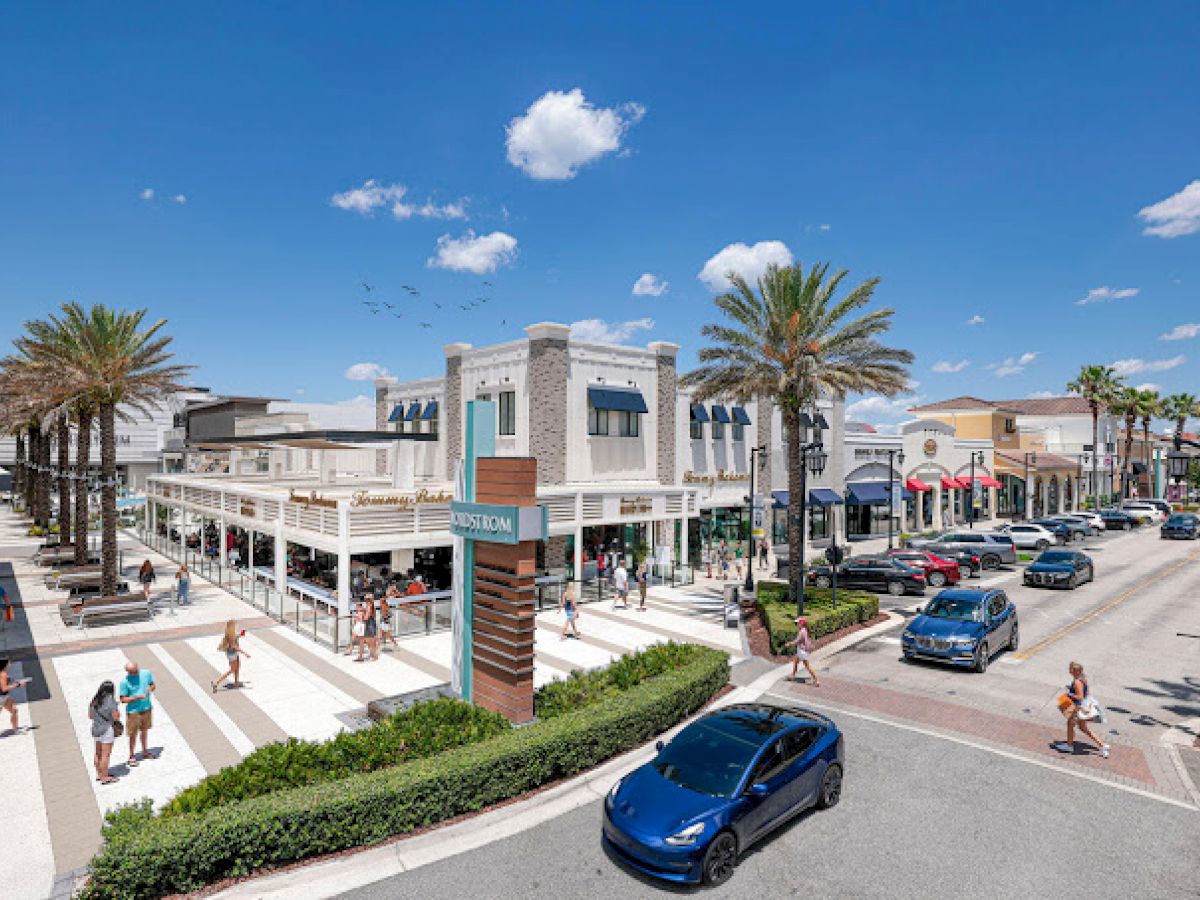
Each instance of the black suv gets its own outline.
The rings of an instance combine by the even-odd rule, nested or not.
[[[925,573],[895,559],[872,556],[864,556],[847,561],[837,568],[838,586],[850,589],[858,589],[876,592],[887,592],[895,597],[908,593],[923,595],[926,587]],[[807,575],[807,584],[825,588],[832,586],[832,569],[826,565],[814,568]]]

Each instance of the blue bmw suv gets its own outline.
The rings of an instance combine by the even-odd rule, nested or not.
[[[942,591],[929,602],[921,615],[912,621],[902,634],[902,649],[905,660],[924,659],[970,668],[980,673],[985,672],[992,656],[1003,649],[1015,651],[1020,646],[1017,610],[1003,590],[964,589],[956,588]]]
[[[602,842],[613,856],[647,875],[674,882],[720,884],[731,878],[740,852],[809,807],[830,808],[840,799],[844,766],[843,735],[830,719],[811,711],[767,704],[738,704],[713,711],[684,728],[667,746],[659,742],[657,756],[613,785],[604,803]]]

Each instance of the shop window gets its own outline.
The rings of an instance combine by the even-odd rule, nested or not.
[[[715,440],[724,440],[725,424],[714,419],[711,424],[712,430],[712,438]]]
[[[698,440],[703,438],[703,423],[698,421],[692,421],[690,423],[689,428],[690,438],[694,440]]]
[[[1004,429],[1006,433],[1011,434],[1016,432],[1015,418],[1006,418],[1004,421]]]
[[[515,435],[516,395],[515,391],[505,391],[498,394],[498,434],[502,436],[510,436]]]
[[[593,406],[589,405],[588,412],[588,435],[608,435],[609,431],[609,411],[597,409]]]
[[[589,405],[588,414],[588,435],[602,436],[638,437],[640,433],[640,414],[634,412],[602,410]]]
[[[733,423],[731,427],[732,431],[732,440],[736,442],[743,441],[744,439],[744,425],[740,423]]]
[[[619,436],[628,437],[636,437],[640,435],[640,414],[632,412],[623,412],[616,412]]]

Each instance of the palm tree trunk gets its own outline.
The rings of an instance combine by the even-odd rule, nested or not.
[[[798,616],[803,613],[803,597],[804,579],[802,551],[804,503],[806,499],[803,495],[803,463],[800,450],[800,429],[798,411],[785,402],[782,406],[782,423],[786,448],[789,498],[787,512],[787,522],[789,599],[796,607]]]
[[[1124,458],[1122,467],[1123,475],[1123,482],[1122,497],[1128,497],[1128,487],[1131,481],[1130,476],[1132,460],[1133,431],[1136,426],[1136,418],[1127,416],[1126,419],[1126,434]]]
[[[35,525],[39,524],[40,516],[39,477],[36,468],[39,462],[38,433],[36,428],[31,425],[28,429],[28,452],[29,458],[27,496],[27,512]]]
[[[1147,482],[1147,497],[1152,496],[1153,492],[1153,480],[1151,476],[1151,453],[1149,440],[1150,426],[1150,417],[1143,417],[1142,422],[1144,447],[1145,467]]]
[[[75,564],[80,565],[88,564],[88,539],[90,518],[88,484],[87,480],[90,458],[90,443],[92,424],[92,415],[90,410],[85,411],[81,410],[78,415],[78,429],[76,450],[75,527]]]
[[[26,510],[28,510],[28,497],[26,492],[28,481],[26,466],[26,446],[23,430],[18,430],[16,435],[15,454],[14,489],[14,495],[20,495],[24,501]]]
[[[70,424],[66,416],[61,416],[57,426],[57,452],[59,511],[58,519],[60,540],[64,544],[72,542],[72,503],[70,475]]]
[[[1093,430],[1091,480],[1091,489],[1093,501],[1093,512],[1098,512],[1100,508],[1098,486],[1098,458],[1099,454],[1098,435],[1098,406],[1092,402],[1091,407]]]
[[[42,471],[40,475],[41,480],[40,493],[42,500],[42,508],[43,526],[48,530],[50,523],[52,509],[51,496],[52,479],[50,470],[51,458],[51,431],[47,428],[42,428],[39,443]]]
[[[101,524],[102,528],[101,551],[102,573],[102,592],[106,597],[115,594],[117,585],[116,476],[115,419],[115,404],[106,402],[99,405],[101,470],[102,489],[101,494]]]

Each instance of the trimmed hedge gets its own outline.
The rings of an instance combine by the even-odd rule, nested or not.
[[[399,766],[229,804],[202,813],[155,817],[148,801],[109,813],[103,833],[104,845],[91,862],[91,879],[80,896],[87,898],[150,898],[195,890],[221,879],[376,842],[508,799],[552,781],[579,773],[643,742],[674,725],[703,705],[729,680],[728,656],[719,651],[698,647],[694,661],[650,679],[604,701],[473,744]]]
[[[808,621],[809,633],[814,640],[844,628],[868,621],[879,614],[879,599],[874,594],[858,591],[839,591],[837,607],[830,605],[829,592],[816,592],[825,594],[824,598],[814,597],[806,590],[805,614]],[[785,655],[793,652],[785,645],[796,638],[795,607],[788,603],[759,600],[758,606],[759,615],[769,634],[771,653],[777,655]]]

